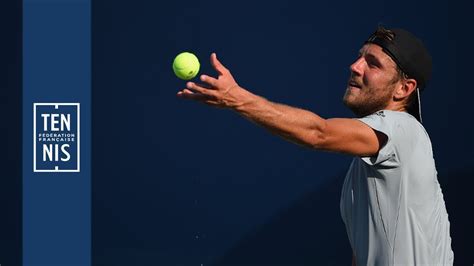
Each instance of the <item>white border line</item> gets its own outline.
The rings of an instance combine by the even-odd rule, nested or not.
[[[36,166],[36,109],[37,103],[34,103],[33,106],[33,141],[33,163],[34,161],[33,167],[34,165],[33,171],[35,172],[37,171]]]
[[[77,166],[76,168],[77,172],[80,172],[80,103],[76,103],[77,109]]]

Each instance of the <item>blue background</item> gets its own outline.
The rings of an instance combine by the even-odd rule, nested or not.
[[[91,18],[90,0],[23,0],[23,115],[22,119],[23,127],[23,173],[23,198],[22,202],[23,212],[23,246],[23,262],[24,266],[35,265],[90,265],[91,261],[91,116]],[[33,148],[33,103],[80,103],[80,157],[80,172],[68,173],[34,173],[32,168]]]
[[[176,98],[175,93],[185,85],[172,74],[171,63],[175,55],[184,50],[193,52],[200,58],[203,73],[213,73],[207,59],[214,50],[242,86],[271,100],[311,110],[324,117],[353,117],[341,102],[349,72],[348,68],[365,38],[380,24],[408,29],[423,39],[434,59],[433,78],[422,97],[424,124],[431,138],[440,179],[450,218],[456,265],[472,265],[473,215],[474,149],[471,101],[472,97],[471,8],[467,1],[432,2],[386,1],[338,2],[282,1],[265,2],[247,1],[230,2],[216,1],[150,1],[92,0],[92,99],[93,103],[92,184],[92,263],[97,265],[346,265],[350,263],[351,252],[339,213],[340,188],[350,160],[348,156],[319,152],[298,147],[268,133],[229,111],[211,108]],[[4,1],[2,5],[1,23],[5,38],[1,43],[1,111],[3,118],[1,138],[6,141],[7,152],[1,153],[0,202],[0,264],[21,265],[21,22],[21,1]]]
[[[474,95],[472,89],[472,54],[468,48],[472,21],[467,2],[457,1],[351,1],[175,1],[163,2],[94,0],[93,5],[93,170],[93,259],[96,264],[134,265],[348,265],[351,260],[351,252],[339,211],[340,188],[351,157],[301,148],[272,135],[228,110],[216,109],[174,97],[185,84],[174,76],[170,66],[175,55],[183,51],[195,52],[201,62],[201,73],[214,74],[208,59],[211,52],[216,52],[221,61],[229,68],[240,85],[271,100],[310,110],[324,117],[354,117],[342,103],[350,66],[364,41],[380,25],[406,28],[420,37],[432,54],[434,62],[433,78],[422,96],[424,124],[432,140],[435,159],[452,226],[453,247],[458,265],[474,262],[472,251],[473,198],[470,187],[474,184],[474,149],[471,102]]]

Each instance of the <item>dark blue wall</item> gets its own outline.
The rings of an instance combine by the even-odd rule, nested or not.
[[[1,119],[0,126],[0,140],[2,144],[0,155],[0,166],[2,170],[0,177],[0,264],[5,266],[16,265],[21,265],[22,231],[22,215],[21,211],[22,201],[22,173],[21,169],[22,129],[22,70],[21,66],[22,56],[22,0],[0,1],[0,115]]]
[[[271,100],[311,110],[324,117],[353,117],[341,102],[349,73],[348,68],[364,40],[380,25],[407,28],[424,40],[434,59],[433,79],[422,96],[424,124],[431,137],[436,162],[452,225],[453,246],[457,264],[474,263],[472,252],[473,197],[469,189],[474,183],[474,149],[471,102],[474,95],[472,88],[472,55],[469,42],[472,20],[467,2],[405,1],[231,1],[139,1],[93,0],[93,261],[97,265],[346,265],[350,263],[351,253],[339,211],[340,188],[351,157],[305,149],[286,142],[243,119],[231,111],[216,109],[176,98],[174,94],[186,84],[174,76],[171,70],[172,59],[181,51],[192,51],[200,58],[203,73],[214,74],[207,59],[214,50],[223,63],[229,67],[240,85]]]
[[[437,2],[433,1],[350,1],[344,2],[258,1],[151,1],[93,0],[93,256],[94,265],[348,265],[351,253],[339,212],[340,189],[350,157],[313,151],[296,146],[273,136],[229,111],[214,109],[176,98],[175,93],[185,85],[173,75],[170,65],[174,56],[184,50],[192,51],[201,59],[203,73],[213,73],[207,59],[213,50],[232,71],[239,83],[250,90],[271,100],[305,108],[327,117],[349,117],[353,115],[341,104],[350,65],[365,38],[379,25],[407,28],[422,38],[433,55],[434,63],[433,79],[423,96],[424,125],[431,137],[440,180],[448,209],[457,266],[473,264],[473,205],[474,149],[471,102],[473,98],[471,37],[473,21],[468,1]],[[21,1],[3,1],[0,8],[2,29],[0,82],[2,125],[0,132],[6,151],[1,153],[0,200],[0,264],[21,266]]]

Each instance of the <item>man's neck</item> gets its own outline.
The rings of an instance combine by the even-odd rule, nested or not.
[[[401,102],[395,102],[391,101],[386,107],[385,109],[387,110],[403,112],[407,112],[405,105]]]

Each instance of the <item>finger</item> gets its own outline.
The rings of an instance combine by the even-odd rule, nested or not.
[[[202,94],[196,93],[192,94],[187,94],[184,98],[193,100],[203,102],[207,102],[209,100],[207,96]]]
[[[215,100],[207,99],[209,100],[204,101],[206,104],[217,107],[219,104],[219,102]]]
[[[204,83],[196,83],[197,85],[201,87],[209,90],[213,90],[214,89],[210,84]]]
[[[212,86],[208,84],[194,83],[193,81],[194,86],[198,86],[196,87],[200,88],[210,91],[210,90],[214,90],[214,88],[212,88]],[[192,87],[191,90],[193,90]]]
[[[210,86],[215,88],[217,84],[217,79],[214,78],[206,75],[201,75],[200,77],[201,81],[202,81],[210,85]]]
[[[188,89],[183,89],[183,93],[188,94],[194,94],[197,92],[194,92]]]
[[[187,95],[188,94],[193,94],[195,93],[188,89],[183,89],[177,92],[177,96],[183,97]]]
[[[188,82],[186,83],[186,87],[188,90],[192,90],[194,92],[198,92],[204,94],[205,94],[205,91],[209,89],[202,87],[204,86],[200,86],[193,82]]]
[[[219,74],[220,75],[222,75],[229,72],[229,70],[224,66],[222,64],[217,58],[216,53],[212,53],[211,56],[210,60],[212,65],[214,68]]]
[[[206,95],[210,96],[214,96],[215,95],[213,90],[210,89],[205,87],[204,85],[193,83],[195,82],[188,82],[186,87],[191,90]]]
[[[200,93],[194,92],[188,89],[184,89],[180,91],[176,94],[181,98],[184,98],[194,100],[205,103],[205,104],[217,107],[219,107],[219,103],[214,96],[208,96]]]
[[[212,99],[212,97],[196,92],[194,92],[188,89],[183,89],[183,90],[178,92],[178,96],[188,99],[195,100],[199,101],[206,102]]]

